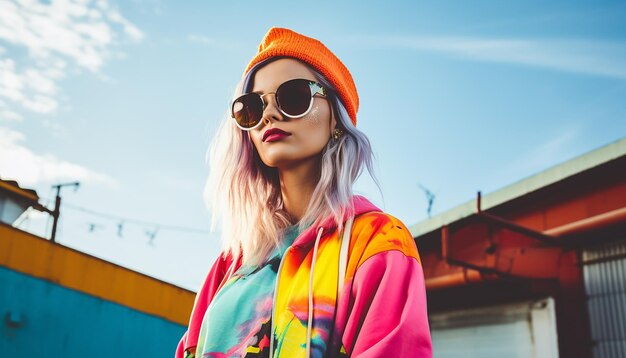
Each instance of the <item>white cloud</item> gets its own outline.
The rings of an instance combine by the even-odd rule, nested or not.
[[[21,121],[22,117],[17,113],[7,108],[6,104],[2,101],[0,101],[0,122],[5,121]]]
[[[17,180],[20,184],[28,187],[41,183],[79,180],[77,181],[102,184],[114,188],[119,185],[115,179],[105,174],[97,172],[80,165],[59,159],[50,154],[38,154],[33,152],[22,144],[25,138],[23,134],[7,128],[0,127],[0,176],[5,179],[10,179]]]
[[[15,62],[11,59],[0,60],[0,96],[19,104],[24,108],[39,113],[51,113],[58,107],[58,103],[54,96],[58,90],[53,78],[50,73],[34,68],[30,68],[23,72],[17,71]]]
[[[31,111],[44,114],[54,112],[58,106],[58,102],[53,98],[36,94],[32,98],[22,101],[22,105],[27,109],[31,110]]]
[[[108,59],[116,56],[114,47],[127,39],[134,41],[141,41],[144,35],[138,28],[120,14],[116,8],[104,0],[53,0],[48,3],[28,0],[0,1],[0,46],[0,53],[4,58],[0,60],[0,96],[27,110],[45,114],[54,112],[59,106],[58,100],[59,88],[57,82],[67,76],[68,71],[76,69],[84,69],[97,74]],[[18,58],[10,48],[25,50],[28,56]]]
[[[456,56],[473,60],[541,67],[562,71],[595,75],[617,78],[626,78],[626,44],[619,42],[561,39],[519,39],[468,37],[438,36],[406,36],[394,37],[376,36],[360,39],[371,45],[389,46],[447,53]]]

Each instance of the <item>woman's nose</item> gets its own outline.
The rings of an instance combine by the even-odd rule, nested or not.
[[[273,120],[278,121],[282,121],[284,118],[278,107],[278,104],[275,97],[275,94],[271,93],[266,93],[263,99],[265,106],[263,113],[262,120],[265,124],[269,124]],[[270,94],[272,96],[266,96]]]

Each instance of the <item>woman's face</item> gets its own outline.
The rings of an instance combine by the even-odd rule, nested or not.
[[[267,166],[282,169],[289,169],[318,159],[323,149],[331,137],[332,131],[335,127],[335,121],[332,117],[332,113],[329,100],[318,95],[314,97],[311,109],[304,117],[294,119],[283,115],[279,110],[276,102],[275,95],[271,94],[264,96],[266,106],[263,115],[262,124],[250,131],[250,136],[262,160]],[[317,81],[313,74],[305,64],[293,59],[279,59],[268,64],[257,71],[253,79],[254,85],[252,91],[261,94],[275,92],[279,85],[291,79],[306,79]],[[287,134],[269,135],[264,135],[269,129],[278,129],[283,131]]]

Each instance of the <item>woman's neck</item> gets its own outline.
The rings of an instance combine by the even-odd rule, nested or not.
[[[279,169],[279,174],[282,198],[284,203],[284,208],[296,221],[300,221],[305,214],[312,195],[319,180],[320,170],[320,161],[318,157],[314,159],[287,169]]]

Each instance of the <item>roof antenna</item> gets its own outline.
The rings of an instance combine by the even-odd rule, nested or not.
[[[418,183],[419,186],[422,190],[426,196],[427,202],[428,202],[427,213],[429,218],[431,218],[431,213],[433,204],[436,197],[436,195],[431,191],[425,187],[423,185]]]

